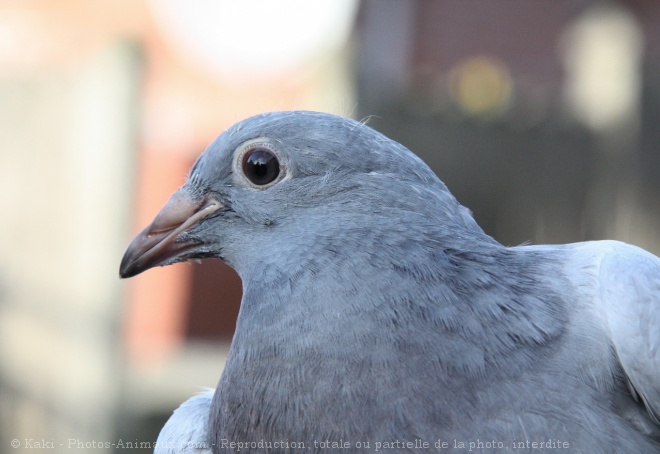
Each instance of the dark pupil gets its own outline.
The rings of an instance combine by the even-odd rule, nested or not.
[[[275,180],[279,173],[279,162],[271,151],[263,149],[256,149],[247,155],[244,160],[244,173],[251,182],[257,185],[265,185]]]

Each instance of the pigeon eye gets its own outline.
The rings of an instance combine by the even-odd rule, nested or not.
[[[258,186],[266,185],[274,181],[280,173],[280,164],[278,159],[274,153],[266,148],[259,147],[245,153],[242,160],[242,170],[246,177],[254,184]]]

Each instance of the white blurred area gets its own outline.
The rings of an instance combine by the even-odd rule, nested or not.
[[[234,1],[230,0],[200,0],[193,2],[182,0],[150,0],[150,7],[166,38],[182,56],[221,76],[232,79],[265,80],[303,66],[318,63],[319,58],[326,58],[347,42],[358,4],[355,0],[280,0],[275,2],[267,0]]]
[[[0,147],[2,158],[0,169],[0,189],[3,193],[0,253],[0,412],[1,421],[0,451],[9,452],[10,440],[21,440],[19,452],[28,446],[25,440],[66,440],[79,435],[81,439],[110,439],[120,395],[122,367],[118,331],[122,308],[116,268],[117,254],[125,240],[131,195],[135,141],[136,78],[138,74],[136,55],[130,48],[115,46],[92,55],[74,71],[43,69],[20,70],[10,74],[5,69],[0,77]]]
[[[639,20],[626,8],[616,3],[596,3],[571,23],[561,38],[560,49],[566,73],[564,96],[566,106],[575,119],[591,131],[601,158],[592,168],[592,182],[587,197],[587,208],[584,215],[588,222],[599,225],[600,235],[609,238],[617,238],[642,245],[657,252],[660,237],[656,229],[660,218],[657,212],[650,210],[641,193],[639,148],[641,137],[643,79],[645,38]],[[615,172],[619,178],[611,178]]]
[[[613,4],[595,5],[588,10],[569,27],[564,36],[562,55],[567,74],[565,97],[568,106],[577,118],[590,128],[601,134],[612,136],[611,132],[620,133],[622,128],[628,129],[632,135],[639,132],[644,37],[638,21],[630,12]],[[626,144],[631,151],[630,144]]]

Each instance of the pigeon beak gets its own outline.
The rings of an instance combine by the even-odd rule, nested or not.
[[[207,197],[197,201],[183,188],[174,193],[166,204],[148,226],[134,238],[128,247],[121,262],[119,274],[121,278],[129,278],[155,266],[172,263],[170,260],[198,245],[195,241],[177,241],[177,236],[210,214],[224,207],[222,203],[211,197]]]

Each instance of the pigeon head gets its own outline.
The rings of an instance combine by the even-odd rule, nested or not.
[[[349,243],[354,236],[354,247],[358,247],[368,229],[378,236],[383,229],[406,231],[406,219],[410,216],[426,216],[422,223],[411,223],[417,226],[433,224],[449,230],[453,228],[481,232],[467,210],[458,203],[431,170],[416,156],[401,145],[359,122],[346,118],[315,112],[295,111],[264,113],[239,122],[219,136],[197,160],[185,185],[175,192],[153,221],[131,243],[120,265],[120,277],[131,277],[155,266],[162,266],[194,258],[218,257],[240,272],[276,254],[280,259],[291,248],[303,249],[315,244],[332,250],[334,240]],[[360,239],[351,232],[361,232]]]

